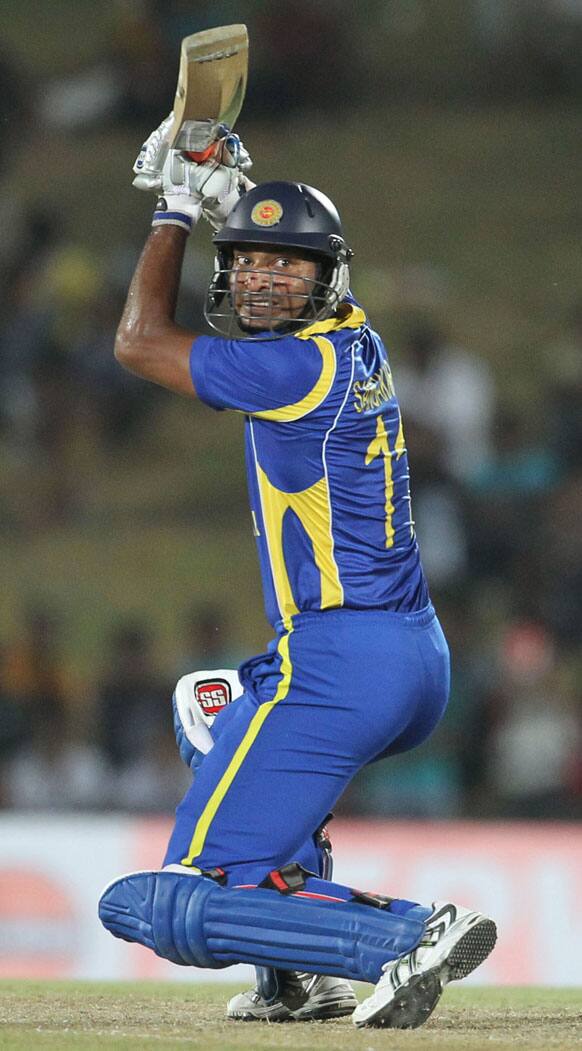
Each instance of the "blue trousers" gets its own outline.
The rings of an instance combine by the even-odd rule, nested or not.
[[[446,642],[432,605],[412,615],[380,611],[335,610],[297,614],[272,643],[267,652],[246,662],[239,671],[245,694],[218,715],[213,728],[214,747],[203,760],[194,781],[179,806],[164,864],[180,863],[208,870],[220,867],[227,873],[229,886],[258,884],[268,872],[295,860],[318,873],[320,858],[312,836],[360,768],[372,761],[414,748],[428,737],[444,713],[449,693],[449,656]]]

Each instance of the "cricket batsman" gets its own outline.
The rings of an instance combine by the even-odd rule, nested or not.
[[[273,639],[266,652],[252,657],[239,668],[240,696],[208,717],[192,705],[186,691],[197,683],[181,680],[175,698],[176,724],[181,750],[189,737],[194,780],[180,805],[162,869],[119,877],[102,893],[100,919],[115,936],[140,943],[179,965],[216,969],[244,961],[257,967],[257,990],[236,996],[227,1009],[231,1018],[323,1018],[351,1012],[355,1026],[414,1028],[426,1022],[448,981],[464,978],[488,956],[497,940],[495,923],[478,912],[443,901],[424,906],[401,897],[364,893],[331,880],[323,824],[352,777],[366,764],[416,747],[430,735],[444,712],[449,692],[449,653],[425,581],[411,514],[408,459],[401,416],[386,349],[348,288],[351,255],[336,208],[322,192],[302,183],[278,181],[253,185],[248,178],[249,157],[237,136],[225,129],[211,157],[199,164],[170,147],[167,121],[147,141],[136,163],[136,184],[158,194],[152,227],[132,280],[116,341],[116,358],[134,373],[187,397],[200,399],[215,412],[236,411],[244,418],[249,501]],[[213,225],[217,263],[208,288],[206,319],[219,335],[198,334],[177,326],[174,317],[185,247],[202,218]],[[373,994],[357,1006],[349,980],[373,983]]]

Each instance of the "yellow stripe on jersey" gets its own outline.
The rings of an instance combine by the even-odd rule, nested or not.
[[[360,308],[352,304],[343,303],[332,317],[315,323],[297,333],[297,338],[304,339],[308,339],[318,335],[347,328],[355,329],[360,327],[364,324],[366,319],[365,312]]]
[[[291,684],[292,666],[289,651],[289,639],[293,629],[290,621],[285,621],[285,633],[281,638],[278,645],[278,651],[281,658],[281,677],[274,698],[260,705],[251,720],[243,738],[205,807],[196,825],[187,856],[181,860],[181,864],[191,866],[202,852],[211,823],[260,731],[267,717],[276,705],[287,696]]]
[[[320,573],[321,589],[321,609],[343,605],[343,588],[340,582],[338,567],[334,557],[328,480],[324,477],[308,489],[295,493],[283,492],[275,487],[257,462],[257,471],[264,525],[273,576],[274,585],[281,616],[287,618],[298,612],[287,571],[283,548],[283,519],[288,508],[295,512],[313,545],[315,563]]]
[[[292,422],[305,416],[316,408],[325,400],[331,389],[336,373],[336,358],[333,344],[328,340],[322,337],[313,337],[322,357],[322,369],[319,378],[312,389],[299,402],[278,408],[253,412],[251,415],[256,418],[282,422]]]
[[[257,461],[256,465],[264,527],[277,601],[281,616],[291,616],[299,611],[294,600],[286,568],[283,551],[282,536],[282,528],[283,518],[288,506],[288,495],[273,486]]]
[[[296,513],[313,544],[315,562],[320,573],[321,583],[321,609],[332,608],[342,605],[344,596],[339,577],[339,571],[334,555],[334,544],[331,523],[330,496],[327,478],[322,477],[316,484],[304,491],[287,495],[291,509]]]
[[[328,395],[334,380],[336,371],[336,358],[332,342],[323,338],[323,334],[346,329],[356,329],[362,326],[366,319],[364,311],[355,305],[343,303],[331,318],[312,324],[297,334],[297,338],[305,340],[313,339],[322,356],[322,371],[318,380],[310,392],[298,402],[275,409],[263,410],[251,413],[253,417],[281,422],[292,422],[305,416],[319,406]]]

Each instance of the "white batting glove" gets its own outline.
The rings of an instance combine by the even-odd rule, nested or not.
[[[172,222],[190,230],[201,215],[217,230],[222,227],[241,195],[254,185],[246,177],[239,165],[234,163],[234,155],[225,142],[217,143],[216,154],[201,164],[191,160],[181,151],[169,150],[162,173],[162,191],[154,215],[153,226]]]
[[[202,161],[191,160],[192,155],[181,151],[170,151],[162,175],[164,198],[169,182],[173,185],[180,181],[180,193],[186,192],[201,201],[203,215],[216,231],[222,227],[240,196],[254,185],[244,174],[252,165],[252,160],[237,134],[229,133],[223,135],[216,143],[211,154]]]
[[[178,681],[172,700],[174,729],[181,757],[186,764],[194,771],[200,764],[204,755],[208,753],[215,744],[210,730],[219,711],[241,696],[243,690],[239,680],[237,671],[232,668],[208,671],[200,671],[187,674]]]

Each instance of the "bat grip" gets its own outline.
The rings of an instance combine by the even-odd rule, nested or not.
[[[188,158],[197,163],[203,163],[213,156],[216,150],[217,143],[215,141],[203,151],[199,152],[191,151],[183,151]]]

